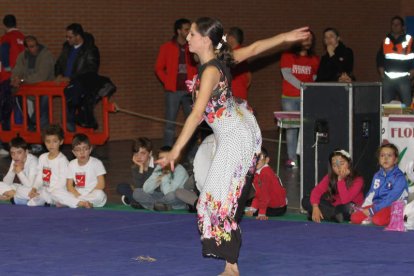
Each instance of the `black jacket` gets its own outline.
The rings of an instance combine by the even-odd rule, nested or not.
[[[97,73],[99,68],[100,62],[100,58],[99,49],[95,45],[93,36],[89,33],[85,33],[84,43],[81,46],[79,52],[76,57],[70,79],[76,78],[76,77],[85,73],[92,72]],[[64,75],[66,68],[68,57],[70,52],[72,48],[67,42],[65,42],[61,53],[55,65],[55,76]]]
[[[317,75],[316,82],[322,82],[337,81],[341,74],[345,72],[353,79],[353,51],[349,48],[345,46],[341,41],[335,50],[334,54],[331,58],[328,53],[322,56]]]

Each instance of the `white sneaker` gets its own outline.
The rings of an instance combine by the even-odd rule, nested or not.
[[[6,150],[2,148],[0,150],[0,156],[8,156],[9,154],[10,153]]]
[[[361,225],[368,225],[372,224],[372,218],[369,216],[361,222]]]

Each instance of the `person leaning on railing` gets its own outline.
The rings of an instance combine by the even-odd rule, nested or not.
[[[46,81],[50,81],[54,79],[54,59],[52,53],[43,45],[38,42],[37,38],[31,35],[27,35],[24,40],[24,45],[25,49],[17,58],[16,64],[12,71],[11,84],[13,87],[18,88],[23,84],[31,84]],[[48,112],[49,114],[48,100],[48,96],[40,96],[40,126],[42,130],[49,125]],[[29,129],[35,129],[36,120],[35,115],[35,98],[29,96],[27,101],[29,120]]]
[[[90,34],[85,32],[80,24],[76,23],[73,23],[66,27],[66,41],[63,45],[62,51],[55,65],[56,82],[71,82],[68,87],[71,86],[76,88],[71,90],[71,94],[76,90],[78,95],[83,88],[79,82],[74,81],[79,77],[88,73],[98,73],[100,62],[100,57],[99,50],[95,44],[94,37]],[[79,104],[80,98],[75,95],[68,95],[65,93],[68,108],[67,111],[67,130],[73,132],[75,131],[75,112],[76,108]]]

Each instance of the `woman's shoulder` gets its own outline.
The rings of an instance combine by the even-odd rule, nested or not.
[[[216,73],[221,75],[224,73],[224,69],[222,65],[221,65],[219,61],[213,60],[215,61],[210,61],[202,66],[199,71],[199,78],[201,79],[204,74],[206,73],[210,74],[214,74]]]
[[[208,67],[209,69],[216,68],[218,70],[222,69],[221,68],[220,63],[217,59],[213,59],[205,63],[199,67],[199,75],[203,75],[202,74]]]
[[[206,67],[212,68],[211,67],[217,68],[219,71],[223,71],[225,67],[225,65],[219,60],[215,58],[216,59],[213,59],[206,63]]]

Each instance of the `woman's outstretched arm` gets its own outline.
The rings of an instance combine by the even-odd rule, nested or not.
[[[281,45],[285,43],[291,43],[300,42],[306,40],[310,36],[309,27],[301,27],[303,28],[296,29],[289,32],[279,34],[275,36],[265,39],[259,40],[245,47],[240,48],[234,51],[234,58],[237,63],[241,62],[251,57],[255,56],[273,48]]]

